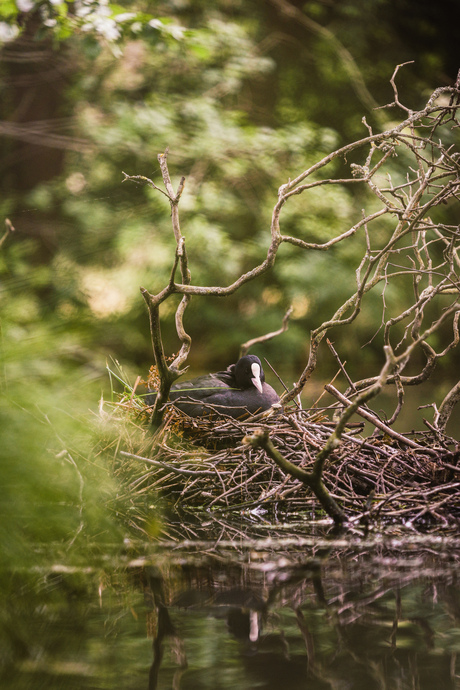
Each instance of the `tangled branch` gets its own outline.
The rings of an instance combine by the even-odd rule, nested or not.
[[[312,478],[319,478],[320,485],[327,473],[326,462],[331,463],[343,446],[359,445],[360,453],[370,450],[384,467],[364,470],[374,490],[386,486],[382,506],[401,490],[400,484],[388,478],[387,468],[408,453],[431,461],[448,458],[453,462],[445,464],[457,473],[457,456],[444,432],[455,404],[460,400],[460,382],[454,385],[436,410],[431,431],[439,445],[423,443],[391,430],[404,402],[404,387],[426,381],[439,361],[459,344],[460,288],[459,226],[440,221],[439,206],[460,201],[460,152],[456,146],[458,139],[460,91],[458,85],[436,89],[421,110],[415,112],[401,104],[396,83],[397,67],[391,80],[395,99],[385,107],[401,108],[405,119],[385,132],[374,133],[365,120],[368,136],[337,149],[280,187],[272,215],[269,242],[264,260],[226,286],[193,285],[184,240],[180,227],[178,206],[184,186],[184,177],[174,192],[167,165],[167,152],[158,156],[165,190],[143,176],[124,176],[128,180],[146,182],[169,199],[176,252],[168,284],[157,294],[141,289],[149,311],[153,348],[160,381],[152,419],[157,428],[169,408],[167,401],[171,384],[182,372],[192,343],[183,326],[183,316],[191,296],[228,296],[271,269],[282,244],[290,244],[305,252],[328,251],[360,233],[363,250],[355,271],[355,285],[336,311],[311,331],[307,363],[294,386],[283,394],[282,403],[287,416],[295,411],[288,404],[300,395],[317,366],[318,349],[331,330],[348,326],[357,319],[369,294],[377,287],[381,288],[382,316],[380,327],[384,362],[377,375],[352,382],[335,349],[334,354],[350,387],[343,395],[332,384],[325,388],[335,397],[333,426],[324,425],[319,436],[312,435],[311,427],[294,415],[273,420],[274,433],[250,433],[236,421],[226,423],[239,438],[247,436],[255,450],[274,459],[283,472],[280,482],[269,482],[268,495],[284,496],[289,474],[312,488]],[[353,225],[320,243],[280,233],[282,210],[292,197],[327,186],[362,187],[367,206]],[[221,455],[212,456],[212,468],[169,468],[171,448],[163,444],[154,463],[176,485],[178,475],[189,477],[182,491],[192,503],[195,495],[189,488],[201,485],[195,496],[209,496],[212,505],[247,495],[250,505],[257,500],[248,485],[260,487],[258,477],[267,480],[267,465],[242,482],[235,482],[243,471],[242,452],[233,467],[225,457],[226,471],[219,470]],[[179,353],[168,367],[161,338],[159,304],[175,294],[183,296],[176,312],[176,328],[182,345]],[[351,416],[362,415],[396,444],[397,448],[365,439],[357,441],[348,432]],[[395,385],[398,401],[391,418],[383,422],[365,405],[387,385]],[[337,159],[345,161],[350,153],[362,155],[362,164],[352,163],[350,177],[333,177],[327,172]],[[288,424],[287,436],[298,434],[304,444],[302,452],[314,463],[312,471],[299,468],[298,439],[293,443],[283,438]],[[408,302],[398,307],[386,300],[391,286],[397,282],[403,284]],[[321,502],[338,523],[344,518],[332,495]],[[252,345],[287,330],[288,312],[280,330],[249,341],[241,347],[246,352]],[[206,422],[188,422],[188,430],[206,441]],[[201,480],[209,482],[211,475],[218,478],[219,493],[202,488]],[[424,360],[419,371],[408,370],[415,353],[422,353]],[[341,468],[349,466],[341,456]],[[273,444],[281,439],[280,450]]]

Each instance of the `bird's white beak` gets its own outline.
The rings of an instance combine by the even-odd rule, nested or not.
[[[263,392],[261,379],[260,376],[260,368],[259,364],[254,362],[251,366],[253,377],[251,380],[254,385],[261,394]]]

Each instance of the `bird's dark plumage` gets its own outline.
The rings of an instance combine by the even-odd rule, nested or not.
[[[209,374],[172,385],[169,398],[180,409],[192,417],[200,417],[205,415],[220,414],[240,418],[266,410],[279,401],[279,397],[274,389],[265,382],[265,375],[259,358],[253,355],[248,355],[239,359],[237,363],[230,366],[224,371]],[[146,397],[148,405],[154,404],[156,393]]]

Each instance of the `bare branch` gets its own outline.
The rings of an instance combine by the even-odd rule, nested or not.
[[[178,265],[180,268],[181,278],[183,285],[188,285],[191,278],[184,238],[180,229],[178,206],[181,195],[184,188],[185,178],[181,179],[177,193],[174,192],[167,164],[168,148],[164,153],[157,155],[166,191],[166,195],[170,202],[172,225],[176,243],[176,251],[170,279],[168,286],[155,296],[142,287],[141,292],[148,307],[153,350],[160,381],[159,389],[154,405],[152,417],[152,423],[155,428],[159,425],[163,417],[164,406],[168,399],[171,385],[186,369],[181,369],[187,358],[191,345],[191,339],[185,330],[183,323],[183,316],[190,299],[190,295],[184,293],[176,311],[175,320],[177,333],[181,343],[180,351],[169,367],[165,357],[161,333],[161,328],[159,312],[159,305],[171,295],[175,293],[175,275]],[[150,183],[153,188],[163,191],[151,181],[136,175],[134,179],[141,179]],[[125,179],[133,179],[126,175]]]
[[[0,239],[0,247],[1,247],[11,233],[15,231],[15,229],[12,224],[10,220],[7,217],[5,220],[6,231]]]
[[[455,406],[460,400],[460,380],[453,387],[444,398],[439,407],[439,411],[435,418],[435,425],[441,432],[445,432],[446,427]]]
[[[201,477],[206,476],[215,477],[217,472],[209,470],[195,471],[197,470],[188,470],[176,467],[173,465],[146,457],[123,451],[120,451],[120,455],[132,459],[138,460],[144,463],[164,468],[171,472],[185,476],[194,477]],[[223,474],[228,474],[224,472]]]
[[[286,459],[277,449],[272,442],[269,436],[268,430],[262,428],[255,430],[253,434],[244,438],[244,442],[255,448],[261,447],[267,454],[284,472],[297,479],[312,490],[329,516],[333,518],[335,524],[339,526],[346,522],[346,516],[324,485],[322,481],[322,473],[316,466],[312,472],[308,472]]]
[[[405,436],[396,432],[383,422],[375,415],[368,410],[362,407],[363,398],[353,401],[340,393],[334,386],[327,384],[324,388],[348,408],[349,412],[348,417],[355,413],[359,415],[371,423],[392,438],[403,444],[413,448],[418,449],[433,455],[438,455],[437,451],[423,447]],[[365,398],[365,402],[375,395]],[[380,385],[380,381],[375,381],[374,384]],[[379,392],[380,387],[375,393]]]
[[[290,316],[294,308],[291,306],[284,315],[281,328],[273,332],[252,339],[247,341],[240,346],[239,358],[247,354],[251,347],[262,342],[266,342],[283,333],[288,329],[288,324]]]
[[[279,188],[278,199],[273,209],[270,231],[270,240],[264,260],[226,286],[192,285],[183,235],[180,228],[178,205],[184,186],[184,177],[175,192],[171,181],[167,164],[167,150],[158,156],[165,190],[159,190],[169,199],[176,251],[168,285],[154,295],[143,288],[142,293],[149,308],[153,346],[160,378],[165,381],[158,397],[158,404],[164,404],[171,383],[181,372],[191,346],[190,338],[184,329],[183,317],[191,295],[227,296],[271,269],[281,245],[287,243],[305,250],[328,251],[362,231],[366,247],[355,271],[355,286],[335,311],[311,331],[308,361],[294,388],[284,394],[283,404],[296,399],[315,369],[320,345],[331,329],[348,325],[356,320],[369,293],[383,284],[382,341],[392,353],[394,366],[389,366],[387,354],[384,369],[376,376],[349,384],[360,394],[367,395],[370,387],[375,391],[383,380],[397,385],[399,403],[392,420],[399,414],[404,396],[404,385],[414,385],[428,378],[438,360],[458,344],[458,296],[460,288],[458,244],[459,227],[438,223],[432,212],[441,204],[460,196],[460,155],[439,128],[448,125],[450,129],[460,125],[456,118],[456,104],[446,105],[446,96],[458,95],[458,87],[445,87],[435,90],[422,110],[415,112],[401,104],[396,84],[399,65],[391,78],[395,100],[388,107],[398,106],[407,114],[405,120],[385,131],[375,134],[366,121],[367,135],[330,153]],[[315,188],[332,185],[353,186],[360,185],[370,198],[370,210],[362,209],[360,218],[352,226],[321,242],[310,242],[302,238],[281,234],[280,223],[282,210],[291,197],[304,194]],[[166,365],[161,339],[158,306],[174,293],[182,296],[176,315],[176,328],[182,348],[171,366]],[[395,314],[385,298],[395,280],[409,281],[414,300]],[[350,177],[335,178],[324,173],[337,158],[345,159],[350,152],[363,152],[363,164],[352,163]],[[439,353],[426,338],[438,331],[447,318],[452,318],[454,337]],[[423,349],[427,361],[419,375],[402,375],[416,347]],[[258,342],[267,340],[287,329],[287,315],[281,329],[242,344],[242,353]],[[125,179],[148,183],[155,189],[159,189],[152,181],[142,177],[125,175]],[[394,170],[394,162],[399,156],[405,167],[404,176]],[[457,300],[445,307],[445,295],[456,293]],[[434,305],[441,316],[430,321],[428,317]],[[277,5],[284,10],[294,11],[288,2],[281,0]]]

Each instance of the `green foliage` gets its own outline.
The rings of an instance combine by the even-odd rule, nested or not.
[[[193,282],[205,284],[227,284],[263,258],[266,251],[270,213],[279,183],[292,171],[296,172],[326,153],[336,143],[333,131],[306,124],[276,128],[255,126],[239,108],[225,107],[231,95],[241,89],[250,72],[252,79],[263,76],[272,65],[270,60],[246,57],[255,49],[240,25],[210,19],[203,29],[195,30],[190,44],[166,46],[161,52],[148,52],[128,43],[124,56],[107,70],[105,54],[92,67],[100,93],[110,92],[110,100],[81,102],[79,113],[82,134],[90,135],[98,153],[80,156],[68,178],[46,186],[47,205],[58,210],[68,224],[62,227],[56,266],[66,268],[57,272],[56,291],[66,273],[72,272],[93,313],[100,319],[116,319],[129,333],[130,357],[146,358],[147,322],[138,293],[140,284],[157,291],[168,281],[174,250],[167,200],[150,189],[121,185],[121,169],[131,174],[142,172],[155,177],[156,154],[169,146],[171,172],[186,175],[186,190],[181,201],[181,219],[189,253]],[[201,300],[185,317],[192,336],[205,346],[201,333],[207,333],[208,346],[227,359],[229,346],[235,352],[241,342],[264,331],[267,320],[276,328],[293,295],[290,287],[277,285],[278,300],[259,299],[264,286],[248,286],[235,299],[227,302],[233,330],[220,339],[213,326],[220,318],[222,302]],[[333,231],[348,214],[339,191],[330,189],[298,212],[298,219],[321,234],[321,223],[327,222]],[[112,344],[120,356],[128,357],[122,346],[125,335],[119,327],[117,341]],[[30,205],[37,205],[46,196],[43,186],[30,197]],[[168,340],[174,329],[171,309],[164,328]],[[293,331],[286,337],[300,343],[304,336]],[[144,329],[145,337],[137,340],[134,331]],[[278,284],[278,273],[264,281]],[[303,292],[306,283],[298,284],[295,293]],[[205,54],[195,48],[206,45]],[[140,350],[132,348],[136,339]],[[247,307],[256,301],[257,309]],[[175,348],[174,337],[168,347]],[[175,69],[170,79],[171,63]],[[94,86],[89,84],[89,97]]]
[[[2,490],[0,497],[0,538],[3,556],[2,567],[21,566],[62,558],[66,562],[84,561],[89,544],[93,550],[98,542],[103,544],[120,542],[120,529],[110,512],[109,505],[114,488],[106,466],[91,455],[95,431],[88,419],[88,405],[96,389],[82,375],[76,376],[60,350],[56,334],[42,332],[31,336],[17,328],[9,328],[2,319],[2,395],[0,399],[0,426],[2,430],[2,442],[0,452],[0,467]]]
[[[0,254],[0,427],[1,431],[0,458],[0,539],[3,557],[0,580],[11,567],[21,568],[52,561],[85,562],[89,547],[93,553],[103,544],[120,544],[124,527],[117,523],[110,507],[115,491],[113,481],[103,460],[94,456],[93,448],[97,434],[96,418],[89,410],[95,409],[100,387],[97,361],[85,352],[82,327],[77,329],[64,308],[64,296],[60,304],[60,309],[51,316],[44,300],[38,297],[49,292],[53,279],[53,267],[39,266],[33,270],[30,266],[36,242],[16,243],[14,234],[3,243]]]
[[[156,15],[139,10],[139,2],[125,1],[123,5],[108,2],[108,0],[21,0],[17,2],[10,0],[2,0],[0,11],[0,42],[11,40],[22,32],[29,19],[33,18],[39,22],[35,37],[42,38],[50,34],[57,43],[63,42],[77,36],[81,38],[82,47],[88,57],[94,57],[100,53],[102,43],[109,43],[116,53],[116,43],[127,37],[143,37],[149,40],[180,40],[184,34],[184,29],[168,18],[160,18]]]

